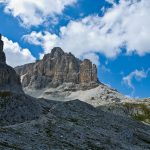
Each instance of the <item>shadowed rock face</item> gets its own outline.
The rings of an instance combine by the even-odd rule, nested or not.
[[[45,55],[42,60],[38,61],[34,63],[18,67],[15,68],[16,72],[20,75],[22,79],[22,83],[23,87],[33,88],[37,89],[41,89],[47,87],[56,87],[64,83],[82,84],[95,85],[99,83],[97,77],[97,70],[96,65],[92,65],[91,61],[87,59],[83,61],[80,60],[70,53],[65,53],[61,48],[57,47],[56,47],[52,49],[51,53]]]
[[[6,60],[5,53],[3,51],[3,41],[1,39],[1,34],[0,36],[0,91],[3,92],[7,91],[8,93],[8,91],[14,93],[23,93],[23,91],[21,85],[19,76],[17,75],[14,69],[6,64]]]
[[[75,100],[67,102],[62,102],[46,100],[42,99],[37,101],[36,103],[31,103],[35,100],[30,99],[26,96],[23,103],[24,104],[23,111],[15,113],[15,115],[9,115],[5,113],[2,113],[2,116],[7,119],[0,120],[3,125],[0,129],[0,149],[3,150],[7,149],[20,150],[40,149],[41,150],[65,150],[63,149],[72,150],[150,150],[150,126],[144,124],[133,120],[129,118],[112,114],[114,113],[105,112],[92,106],[78,100]],[[38,104],[45,109],[43,114],[39,118],[35,118],[39,111],[38,105],[34,106]],[[10,103],[12,109],[16,100]],[[17,102],[18,106],[22,106],[22,101]],[[12,113],[16,112],[16,107],[14,107]],[[20,116],[20,112],[24,114],[24,118]],[[12,127],[11,124],[15,124]],[[25,122],[22,121],[25,120]]]
[[[5,54],[3,51],[3,41],[1,39],[1,34],[0,37],[0,63],[6,63],[6,59]]]

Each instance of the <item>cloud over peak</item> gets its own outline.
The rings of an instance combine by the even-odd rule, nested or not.
[[[99,53],[103,54],[109,58],[118,57],[116,56],[122,52],[122,48],[126,47],[126,54],[136,53],[141,56],[145,55],[146,53],[150,53],[150,41],[149,37],[150,33],[150,27],[149,29],[150,23],[149,17],[150,11],[150,1],[144,0],[138,1],[140,0],[127,0],[129,1],[120,0],[119,4],[114,5],[106,11],[103,17],[99,17],[98,15],[91,15],[79,20],[70,21],[67,26],[61,27],[59,31],[59,35],[44,31],[45,32],[39,32],[33,31],[29,34],[24,36],[24,39],[30,43],[33,44],[42,46],[44,50],[44,53],[49,53],[51,49],[55,46],[61,46],[66,52],[70,51],[78,57],[82,57],[90,52],[94,54]]]

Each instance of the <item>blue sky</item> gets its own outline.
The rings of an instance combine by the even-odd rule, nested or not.
[[[128,1],[120,0],[59,0],[61,1],[45,0],[38,1],[32,0],[31,1],[25,0],[0,0],[0,32],[3,36],[3,40],[5,43],[4,50],[7,56],[7,61],[9,65],[14,66],[32,62],[36,59],[41,59],[44,54],[49,53],[54,46],[60,46],[67,52],[72,52],[77,57],[83,59],[88,58],[98,65],[98,75],[100,81],[116,89],[123,94],[132,97],[150,97],[149,88],[150,90],[150,27],[150,20],[149,16],[150,12],[150,2],[146,0],[126,0]]]

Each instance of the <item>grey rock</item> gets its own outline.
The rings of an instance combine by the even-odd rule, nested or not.
[[[80,82],[83,83],[89,83],[93,81],[93,82],[98,83],[97,74],[97,69],[96,65],[93,64],[92,66],[92,62],[90,60],[86,59],[80,64]]]
[[[5,54],[3,51],[3,41],[1,39],[2,37],[0,33],[0,63],[6,63],[6,59]]]
[[[70,53],[65,53],[61,48],[57,47],[56,47],[52,49],[51,53],[45,55],[42,60],[37,61],[34,63],[21,66],[15,68],[16,72],[19,74],[22,79],[22,83],[23,87],[27,87],[31,89],[40,89],[48,87],[56,87],[64,83],[70,83],[87,85],[89,85],[84,87],[95,86],[97,86],[99,83],[97,76],[97,70],[96,65],[92,65],[92,62],[88,60],[84,60],[83,62]]]
[[[33,98],[23,94],[10,93],[6,93],[4,94],[0,94],[0,126],[12,125],[14,124],[23,122],[32,120],[38,118],[42,113],[42,109],[37,100]]]
[[[15,93],[23,93],[23,92],[19,76],[16,73],[14,69],[6,64],[6,60],[5,53],[3,51],[3,41],[1,39],[1,34],[0,36],[0,91],[3,92],[7,92],[9,91]]]
[[[128,149],[137,150],[150,150],[150,126],[145,125],[130,118],[120,116],[107,112],[95,108],[90,105],[85,103],[78,100],[71,101],[67,102],[55,102],[40,99],[41,105],[43,108],[45,104],[45,114],[34,120],[17,124],[6,126],[0,127],[0,148],[5,150],[10,148],[15,149],[19,149],[30,150],[34,149],[47,150],[61,150],[59,149],[68,150],[105,150],[113,150],[111,149],[120,150],[130,150]]]

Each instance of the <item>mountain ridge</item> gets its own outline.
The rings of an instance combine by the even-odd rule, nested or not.
[[[43,59],[35,62],[36,63],[32,63],[21,66],[15,68],[16,72],[21,76],[22,82],[23,87],[27,87],[35,89],[41,89],[47,87],[57,87],[62,84],[65,83],[71,83],[78,84],[86,86],[87,85],[93,87],[95,87],[100,83],[97,76],[97,69],[96,65],[92,63],[89,59],[85,59],[82,61],[75,57],[73,54],[69,53],[65,53],[61,48],[57,47],[56,47],[51,50],[51,53],[44,55]]]

